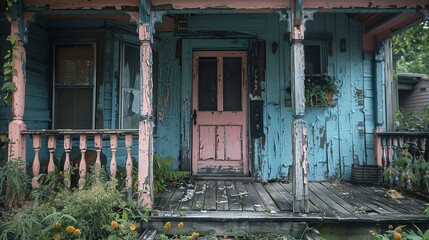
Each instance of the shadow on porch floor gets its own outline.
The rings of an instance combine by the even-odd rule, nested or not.
[[[184,186],[174,187],[163,193],[155,196],[154,212],[146,225],[160,230],[166,221],[178,222],[182,221],[191,225],[191,229],[216,229],[221,230],[237,228],[252,232],[271,232],[278,230],[293,229],[292,223],[320,224],[324,223],[347,224],[353,223],[366,224],[429,224],[429,218],[424,215],[425,205],[428,201],[403,193],[403,199],[395,199],[386,196],[387,189],[379,186],[360,186],[349,183],[309,182],[309,214],[292,214],[292,183],[270,182],[265,184],[252,181],[194,181]]]

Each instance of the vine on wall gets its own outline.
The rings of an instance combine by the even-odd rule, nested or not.
[[[13,81],[13,76],[17,75],[17,71],[14,67],[13,57],[18,54],[18,49],[17,44],[18,36],[19,35],[16,34],[7,36],[6,41],[10,44],[11,48],[7,50],[7,51],[4,57],[3,72],[4,77],[3,82],[0,86],[0,95],[2,100],[7,104],[12,98],[12,94],[16,89],[15,83]],[[19,0],[6,0],[6,5],[3,11],[6,16],[10,16],[10,11],[14,5]],[[8,17],[9,22],[11,22],[11,17]]]

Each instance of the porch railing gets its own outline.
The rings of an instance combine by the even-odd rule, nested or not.
[[[21,134],[31,136],[34,150],[34,157],[32,165],[32,171],[33,175],[32,182],[32,187],[37,189],[39,176],[41,169],[41,163],[39,157],[39,153],[42,147],[42,136],[47,136],[47,149],[49,153],[49,157],[47,169],[47,174],[54,172],[59,166],[55,166],[54,155],[57,148],[57,140],[60,139],[63,141],[63,145],[65,156],[63,167],[63,172],[67,172],[71,169],[70,154],[72,147],[74,137],[79,143],[79,150],[81,154],[78,169],[78,188],[81,189],[85,186],[85,179],[88,167],[85,154],[88,148],[88,143],[92,140],[96,154],[94,165],[95,169],[101,169],[101,152],[103,148],[103,139],[108,138],[111,155],[109,167],[111,177],[115,178],[117,173],[117,167],[116,152],[118,148],[118,136],[125,135],[126,161],[125,166],[126,176],[125,182],[127,190],[132,188],[132,175],[133,163],[131,153],[134,138],[138,138],[138,130],[40,130],[38,131],[22,131]],[[71,181],[70,174],[64,174],[65,187],[70,188]]]
[[[384,169],[390,166],[393,160],[397,159],[398,155],[398,150],[406,148],[411,155],[414,162],[418,157],[423,157],[427,162],[429,158],[429,132],[379,132],[375,134],[375,151],[377,162]]]

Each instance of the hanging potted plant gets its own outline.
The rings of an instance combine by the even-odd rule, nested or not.
[[[305,90],[306,106],[317,106],[322,107],[335,106],[336,103],[334,97],[338,95],[341,81],[334,76],[330,76],[326,73],[322,73],[324,74],[307,76],[305,78]]]

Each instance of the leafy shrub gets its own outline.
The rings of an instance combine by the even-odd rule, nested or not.
[[[49,175],[41,183],[39,189],[34,191],[32,195],[34,200],[33,202],[23,207],[7,213],[0,216],[0,240],[13,239],[119,239],[135,239],[137,236],[137,226],[135,220],[146,220],[148,216],[148,212],[142,211],[140,203],[135,203],[133,198],[126,202],[124,194],[117,189],[117,179],[108,180],[104,174],[88,174],[87,184],[83,190],[77,191],[67,190],[59,188],[61,182],[53,175]],[[117,235],[116,232],[109,228],[112,221],[116,221],[120,223],[121,235]],[[49,186],[58,191],[50,191]]]

